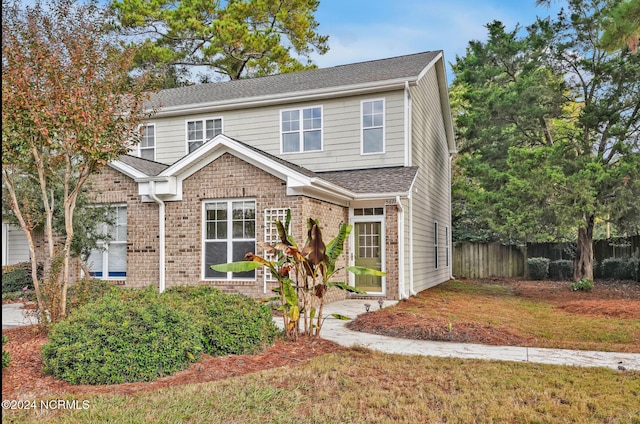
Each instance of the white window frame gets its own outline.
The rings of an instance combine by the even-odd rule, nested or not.
[[[434,223],[434,241],[433,239],[434,245],[434,269],[438,269],[439,265],[438,260],[438,223],[436,220]]]
[[[213,264],[206,264],[206,250],[207,242],[219,241],[224,240],[227,244],[227,262],[232,262],[233,254],[233,242],[243,242],[253,241],[254,246],[251,251],[255,252],[256,247],[257,223],[257,203],[255,198],[238,198],[234,199],[211,199],[202,201],[202,237],[201,254],[202,258],[201,265],[201,279],[205,281],[256,281],[256,272],[254,269],[252,277],[245,278],[233,277],[233,273],[228,272],[225,278],[215,277],[206,277],[206,268]],[[253,238],[233,238],[233,203],[237,202],[252,202],[254,209],[254,234]],[[206,205],[213,203],[226,203],[227,207],[227,237],[224,239],[207,239],[207,226]]]
[[[119,215],[118,210],[124,208],[125,210],[126,222],[123,224],[127,228],[125,240],[117,240],[113,239],[106,242],[98,242],[98,244],[103,250],[98,253],[102,255],[102,275],[93,275],[92,271],[89,277],[105,280],[117,280],[119,281],[126,280],[127,272],[127,259],[128,253],[126,249],[128,238],[128,208],[126,204],[114,204],[109,206],[115,209],[116,219],[114,226],[102,224],[104,234],[112,229],[109,227],[120,227],[124,226],[118,220]],[[125,276],[109,276],[109,249],[111,245],[125,245]],[[86,264],[90,267],[91,267],[91,264]]]
[[[153,159],[144,158],[146,159],[156,161],[156,148],[157,142],[156,123],[148,123],[150,124],[145,124],[141,126],[142,133],[140,142],[138,145],[138,157],[143,158],[142,154],[143,150],[151,150],[153,153]],[[143,141],[145,138],[145,132],[146,128],[153,128],[153,146],[150,147],[148,146],[143,147]]]
[[[283,109],[279,110],[280,122],[280,148],[281,154],[291,154],[313,152],[322,152],[324,147],[324,113],[322,105],[317,105],[311,106],[297,108]],[[304,129],[304,110],[320,109],[320,128]],[[304,150],[304,132],[320,131],[320,148],[315,150]],[[283,114],[286,112],[293,112],[298,111],[298,121],[299,125],[297,130],[283,131]],[[293,134],[298,134],[299,143],[297,151],[284,151],[284,134]]]
[[[386,150],[386,103],[385,98],[379,98],[375,99],[361,100],[360,117],[361,121],[360,125],[361,147],[361,155],[375,155],[384,154]],[[364,111],[366,103],[375,103],[378,102],[382,102],[382,125],[374,125],[365,127],[364,118]],[[365,130],[369,129],[382,129],[382,150],[373,152],[365,152]]]
[[[190,153],[190,146],[192,143],[201,142],[202,144],[198,148],[217,135],[215,133],[213,137],[207,138],[206,133],[206,125],[207,121],[213,121],[220,120],[220,134],[222,134],[224,130],[224,122],[222,116],[216,116],[212,117],[209,117],[193,119],[185,119],[185,149],[186,155]],[[200,122],[202,125],[202,139],[189,140],[189,123]]]
[[[445,263],[446,267],[450,267],[450,243],[449,230],[449,226],[445,226]]]

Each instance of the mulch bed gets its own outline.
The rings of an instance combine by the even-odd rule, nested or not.
[[[250,355],[234,355],[222,357],[212,357],[204,354],[199,361],[190,365],[190,367],[171,376],[161,378],[152,382],[130,383],[111,385],[73,385],[44,374],[40,348],[47,342],[47,338],[39,329],[39,325],[27,326],[1,331],[10,338],[4,349],[11,353],[11,366],[2,371],[2,400],[29,400],[55,397],[59,398],[64,395],[86,395],[103,394],[126,395],[173,386],[214,381],[268,369],[300,364],[312,358],[345,349],[329,340],[302,338],[296,342],[277,341],[273,346],[258,354]]]
[[[470,284],[489,284],[506,286],[515,294],[522,297],[546,301],[561,309],[573,314],[595,316],[606,318],[640,319],[640,283],[627,281],[597,281],[591,292],[571,291],[571,282],[563,281],[531,281],[516,279],[501,279],[475,280],[462,280]],[[380,314],[363,314],[346,325],[353,330],[409,339],[442,341],[510,346],[536,346],[536,340],[511,333],[505,329],[473,322],[458,322],[453,326],[445,319],[425,318],[406,310],[396,309]],[[424,291],[415,298],[407,299],[407,310],[412,307],[413,302],[419,303],[419,296],[429,296],[428,291]]]

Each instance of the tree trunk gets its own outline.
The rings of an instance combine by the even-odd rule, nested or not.
[[[578,229],[578,236],[576,258],[574,269],[574,280],[579,281],[584,278],[593,281],[593,233],[595,217],[592,215],[585,218],[584,227]]]

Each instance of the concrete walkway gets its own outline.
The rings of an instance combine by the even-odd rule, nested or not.
[[[14,303],[10,304],[2,304],[2,330],[28,325],[37,324],[37,320],[35,316],[31,315],[25,310],[23,309],[24,303]]]
[[[403,339],[353,331],[346,328],[347,321],[339,320],[329,316],[324,322],[321,332],[321,337],[330,340],[347,347],[360,346],[388,353],[445,357],[468,358],[563,365],[605,367],[615,369],[640,370],[640,354],[539,348],[533,348],[513,346],[498,346]],[[366,313],[364,303],[371,304],[370,311],[379,309],[377,302],[369,300],[355,300],[349,299],[325,305],[325,317],[332,313],[338,313],[353,318],[360,314]],[[385,301],[384,307],[390,306],[398,302]]]
[[[325,305],[325,319],[321,333],[322,337],[347,347],[360,346],[388,353],[411,355],[424,355],[428,356],[483,359],[579,366],[604,367],[615,369],[640,370],[640,354],[537,348],[510,346],[497,346],[402,339],[354,331],[346,328],[347,321],[339,320],[328,315],[337,313],[353,318],[362,313],[366,313],[364,304],[369,302],[371,311],[379,309],[377,302],[370,300],[353,300],[349,299]],[[2,328],[6,329],[36,323],[35,318],[25,314],[21,303],[2,305]],[[384,301],[385,308],[398,302]],[[282,326],[282,318],[276,317],[275,322]]]

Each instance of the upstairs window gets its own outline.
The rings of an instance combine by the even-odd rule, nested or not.
[[[187,123],[187,153],[191,153],[206,142],[217,135],[222,133],[222,118],[210,118],[212,119],[188,120]]]
[[[144,159],[155,160],[155,124],[149,124],[142,127],[142,137],[139,146],[139,156]]]
[[[375,100],[371,101],[363,101],[361,106],[362,110],[362,136],[361,134],[362,143],[361,150],[362,154],[367,154],[384,153],[384,100]]]
[[[281,111],[281,126],[282,152],[287,153],[316,151],[322,151],[322,107],[311,107],[313,108],[294,109]]]

